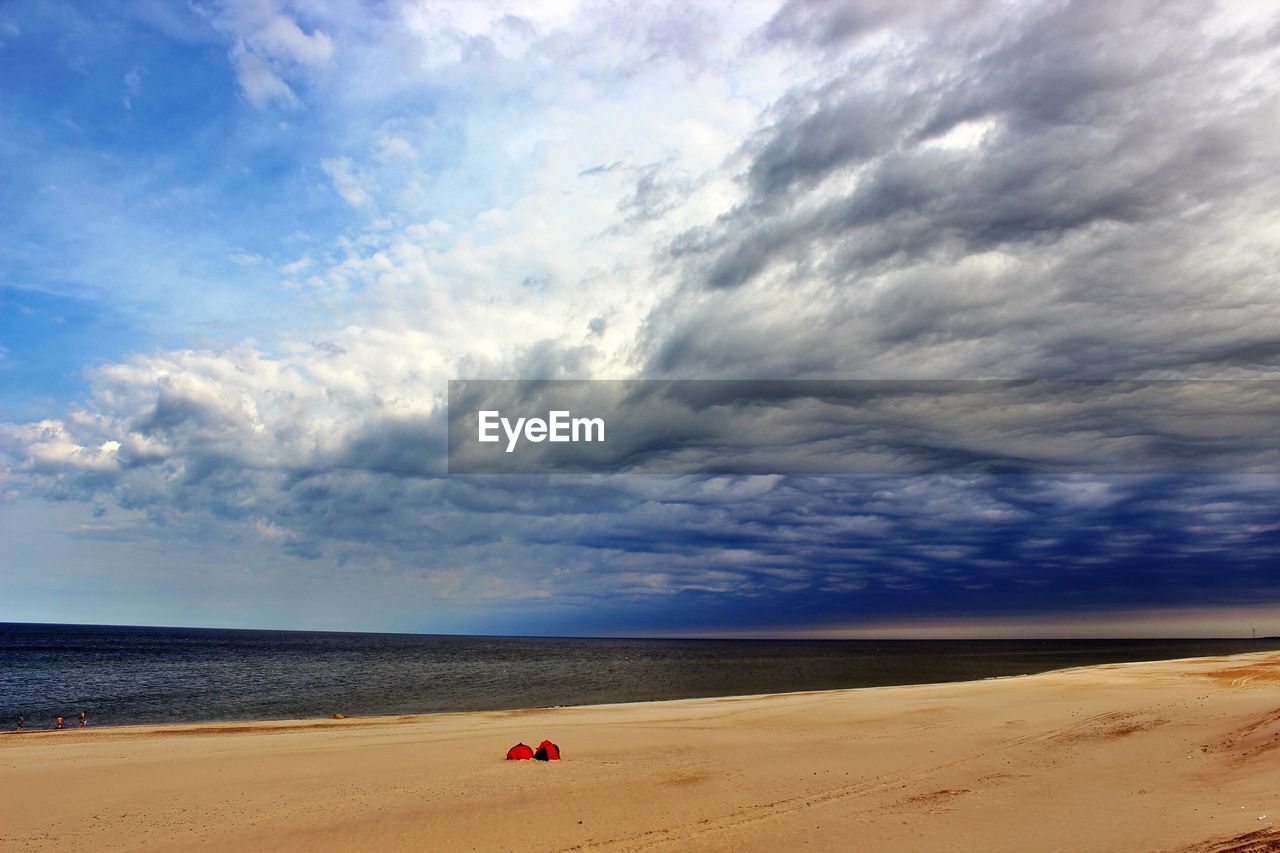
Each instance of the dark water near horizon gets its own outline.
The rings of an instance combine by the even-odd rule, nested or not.
[[[966,680],[1030,673],[1078,665],[1224,654],[1280,648],[1280,640],[963,640],[909,641],[713,640],[524,638],[172,628],[0,624],[0,728],[11,728],[19,713],[26,715],[28,728],[48,728],[59,712],[71,727],[81,709],[98,725],[325,717],[336,711],[349,716],[590,704]]]

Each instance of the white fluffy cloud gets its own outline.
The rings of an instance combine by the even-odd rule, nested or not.
[[[317,28],[307,33],[289,11],[265,0],[229,0],[212,13],[213,24],[235,40],[230,55],[242,91],[252,104],[260,108],[275,104],[296,107],[301,103],[287,79],[298,79],[329,62],[334,57],[334,42],[327,33]]]

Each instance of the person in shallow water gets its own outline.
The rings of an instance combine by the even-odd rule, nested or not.
[[[24,729],[25,721],[25,716],[19,713],[17,720],[17,724],[16,731],[21,733]]]
[[[61,715],[57,715],[55,719],[55,725],[56,729],[64,729],[64,717]]]
[[[87,712],[82,710],[79,714],[79,726],[84,728],[87,724]]]

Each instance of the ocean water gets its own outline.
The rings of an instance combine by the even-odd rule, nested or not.
[[[646,640],[531,638],[20,624],[0,622],[0,727],[9,728],[24,713],[28,728],[47,728],[60,712],[71,726],[82,709],[96,725],[293,718],[497,709],[652,700],[979,679],[1098,663],[1175,658],[1280,648],[1280,641],[1216,640],[896,641]]]

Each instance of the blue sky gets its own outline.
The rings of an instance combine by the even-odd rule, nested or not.
[[[0,569],[6,589],[0,619],[519,633],[1238,633],[1253,625],[1280,634],[1280,478],[1268,472],[1200,477],[677,477],[496,481],[444,475],[443,400],[449,378],[1280,378],[1280,270],[1275,257],[1280,18],[1262,6],[1205,3],[845,4],[802,2],[704,4],[237,2],[7,3],[0,11],[0,214]]]

